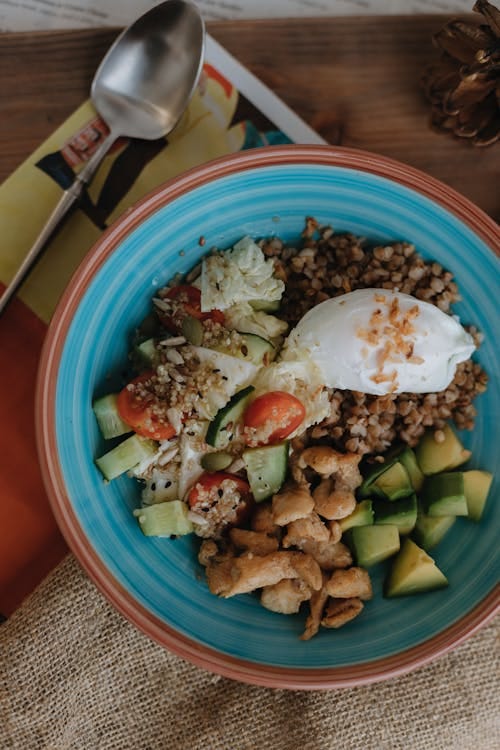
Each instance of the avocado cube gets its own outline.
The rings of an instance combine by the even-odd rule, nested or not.
[[[421,490],[425,477],[418,464],[415,453],[410,446],[406,446],[398,457],[399,462],[403,465],[407,472],[413,488],[417,493]]]
[[[350,542],[358,565],[364,567],[369,567],[395,554],[400,549],[400,544],[398,528],[393,525],[369,525],[367,526],[357,526],[350,529],[349,534]]]
[[[430,517],[441,516],[468,516],[468,511],[464,488],[464,480],[462,472],[443,472],[426,478],[422,491],[422,499],[425,511]]]
[[[399,553],[394,560],[384,586],[384,595],[389,598],[413,594],[445,587],[448,585],[448,580],[429,555],[408,537],[404,542]]]
[[[376,463],[372,464],[368,463],[363,463],[361,466],[361,473],[364,478],[362,483],[357,492],[358,497],[362,499],[370,498],[373,495],[372,490],[374,482],[380,475],[388,470],[397,461],[397,457],[395,456],[390,457],[386,456],[384,461],[380,463]]]
[[[396,500],[409,495],[414,491],[407,471],[401,463],[398,461],[377,477],[372,486],[372,493],[376,496],[386,498],[389,500]]]
[[[374,521],[374,516],[373,512],[372,501],[368,499],[358,502],[353,512],[348,516],[338,521],[338,522],[343,533],[354,526],[359,526],[372,525]]]
[[[472,453],[470,450],[464,448],[457,457],[453,460],[451,464],[448,465],[447,470],[451,470],[457,468],[463,464],[471,457]]]
[[[423,473],[427,476],[458,467],[466,461],[471,456],[470,451],[466,450],[450,425],[445,425],[442,431],[444,434],[444,440],[438,443],[435,438],[435,431],[431,430],[426,431],[415,449],[415,453],[418,464]]]
[[[466,499],[469,517],[475,521],[479,521],[482,516],[493,478],[492,474],[486,471],[477,470],[463,471],[464,487],[464,491]]]
[[[394,501],[374,500],[373,504],[374,514],[374,521],[376,525],[393,525],[397,527],[401,535],[409,534],[414,528],[417,518],[417,499],[415,493],[411,496]]]
[[[439,543],[456,520],[456,516],[429,516],[422,511],[419,511],[414,529],[412,535],[417,544],[421,546],[424,550],[429,550],[434,548]]]

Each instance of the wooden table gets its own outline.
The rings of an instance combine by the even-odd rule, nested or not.
[[[427,16],[300,19],[224,22],[209,24],[209,32],[296,111],[329,142],[374,151],[403,161],[427,172],[459,190],[496,219],[500,221],[500,145],[484,149],[473,148],[469,143],[432,131],[429,126],[429,107],[420,89],[420,76],[427,63],[437,55],[432,45],[432,34],[442,26],[447,16]],[[100,30],[7,34],[1,36],[0,54],[0,181],[4,178],[88,96],[91,80],[99,62],[118,31]]]

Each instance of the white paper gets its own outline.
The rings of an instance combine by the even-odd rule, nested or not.
[[[195,0],[206,20],[246,19],[288,17],[433,13],[451,14],[471,11],[473,0]],[[0,31],[26,31],[52,29],[73,29],[106,26],[126,26],[147,10],[159,3],[149,0],[0,0]]]

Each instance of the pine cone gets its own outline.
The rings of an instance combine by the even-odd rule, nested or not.
[[[422,77],[422,83],[425,94],[432,106],[431,123],[441,130],[450,131],[459,137],[470,139],[475,146],[489,146],[500,139],[500,11],[486,0],[477,0],[472,10],[482,15],[482,19],[466,21],[453,19],[434,35],[433,42],[443,52],[438,62],[429,66]]]

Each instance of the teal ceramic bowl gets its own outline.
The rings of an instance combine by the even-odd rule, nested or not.
[[[409,167],[369,153],[331,147],[286,146],[249,151],[204,165],[160,187],[129,211],[106,232],[84,260],[62,298],[49,329],[40,366],[37,399],[37,437],[44,478],[55,516],[71,549],[91,577],[116,608],[154,640],[193,663],[230,678],[266,686],[306,689],[348,686],[376,681],[412,670],[456,646],[490,619],[498,608],[499,514],[498,446],[500,442],[498,265],[499,231],[495,223],[469,201],[446,186]],[[435,552],[436,561],[450,579],[446,590],[394,601],[382,598],[383,565],[372,570],[376,595],[356,620],[340,630],[323,630],[309,642],[299,640],[305,618],[275,614],[261,607],[256,597],[245,595],[226,600],[210,595],[196,556],[197,540],[190,537],[173,540],[145,538],[131,512],[140,498],[137,484],[126,476],[104,485],[93,459],[104,451],[91,407],[94,393],[107,391],[117,384],[127,356],[130,333],[148,311],[155,289],[177,273],[189,270],[209,246],[228,247],[245,234],[260,237],[275,234],[286,240],[298,240],[306,216],[379,242],[404,239],[414,243],[423,257],[436,260],[454,273],[464,299],[454,309],[465,324],[475,324],[486,336],[477,357],[490,376],[489,390],[476,401],[479,413],[474,431],[461,436],[473,455],[471,466],[497,472],[486,512],[480,524],[460,519]]]

